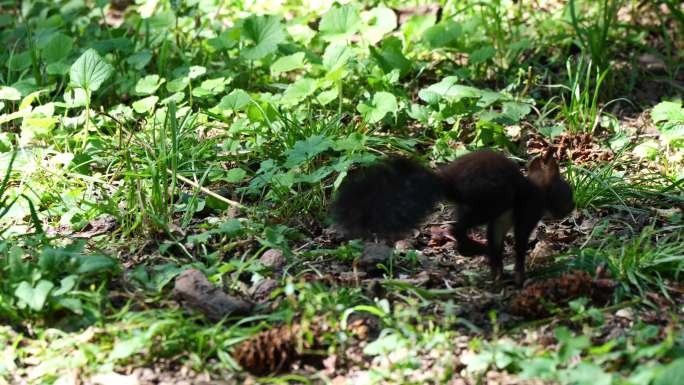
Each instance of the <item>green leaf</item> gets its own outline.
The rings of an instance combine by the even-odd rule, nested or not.
[[[565,131],[565,127],[560,124],[556,124],[558,125],[549,126],[545,126],[541,127],[538,129],[539,133],[549,138],[553,138],[560,135]]]
[[[330,9],[322,18],[319,27],[320,34],[324,41],[337,41],[349,39],[352,36],[357,32],[361,24],[361,20],[357,8],[354,6],[349,4]]]
[[[73,289],[76,286],[78,277],[77,276],[72,274],[64,278],[60,281],[60,287],[53,292],[53,296],[60,296],[67,293]]]
[[[103,255],[99,255],[79,255],[78,259],[79,261],[78,267],[76,271],[77,274],[87,274],[98,273],[107,271],[111,271],[116,268],[117,264],[112,258]]]
[[[304,62],[305,52],[298,52],[291,55],[285,56],[280,58],[273,63],[270,68],[271,74],[275,76],[281,73],[291,71],[297,69],[303,68]]]
[[[321,135],[317,135],[308,138],[305,140],[301,140],[296,142],[292,149],[285,151],[287,158],[284,165],[288,168],[292,168],[301,164],[328,149],[332,146],[332,140]]]
[[[439,82],[419,91],[419,97],[430,105],[438,102],[442,99],[445,99],[450,102],[455,102],[465,98],[478,98],[482,96],[482,91],[476,88],[468,86],[456,84],[458,77],[454,76],[447,76]]]
[[[376,123],[385,117],[389,113],[395,113],[398,108],[396,97],[392,94],[384,91],[375,94],[371,104],[368,104],[363,102],[358,105],[357,109],[363,116],[366,121],[370,123]]]
[[[199,66],[195,65],[197,66],[191,66],[188,71],[188,76],[190,79],[194,79],[199,77],[205,74],[207,69],[203,66]]]
[[[25,302],[33,311],[41,311],[43,308],[47,298],[54,285],[52,282],[44,280],[40,280],[34,289],[28,282],[24,281],[21,282],[15,291],[15,296]]]
[[[160,79],[159,75],[153,74],[155,75],[148,75],[138,81],[135,87],[135,93],[138,95],[149,95],[155,93],[158,88],[165,82],[165,79]]]
[[[157,102],[159,98],[156,96],[148,96],[148,97],[138,100],[132,103],[132,107],[136,112],[141,114],[144,113],[149,112],[153,109]]]
[[[684,376],[684,358],[679,358],[666,365],[665,367],[657,376],[654,381],[653,385],[680,385]]]
[[[361,31],[362,36],[371,44],[375,44],[381,40],[388,33],[392,32],[397,27],[397,17],[394,11],[384,6],[380,6],[362,13],[361,16],[366,25]]]
[[[528,115],[531,111],[530,105],[526,103],[516,102],[504,102],[502,106],[502,114],[514,122],[519,122],[523,118]]]
[[[12,87],[4,86],[0,86],[0,100],[5,100],[16,101],[21,99],[21,93],[16,89]]]
[[[249,60],[258,60],[273,52],[277,49],[278,44],[285,40],[285,36],[284,29],[278,17],[277,16],[251,16],[244,20],[242,28],[241,39],[245,41],[246,45],[240,52],[241,56]]]
[[[92,92],[98,90],[102,83],[110,77],[114,70],[112,66],[108,63],[93,49],[88,49],[72,64],[70,71],[70,85],[73,87],[79,87],[88,90]]]
[[[70,37],[62,33],[56,33],[50,39],[47,45],[43,48],[42,53],[43,59],[49,64],[59,62],[68,57],[73,47],[73,39]]]
[[[429,48],[440,48],[450,46],[461,38],[462,34],[462,29],[457,23],[451,20],[447,20],[431,27],[427,29],[423,35],[423,41],[427,44]]]
[[[667,102],[662,102],[653,107],[651,113],[651,117],[655,123],[667,122],[669,123],[680,122],[684,122],[684,108],[683,110],[681,102],[673,102],[665,101]]]
[[[331,72],[346,65],[349,60],[354,56],[353,51],[347,46],[343,44],[330,44],[326,49],[324,53],[322,62],[325,69]]]
[[[75,89],[68,90],[64,92],[63,97],[67,107],[71,108],[82,107],[87,105],[88,99],[87,93],[84,89],[80,88],[73,88]]]
[[[145,334],[138,334],[129,339],[123,340],[119,340],[115,343],[114,347],[110,353],[108,360],[111,362],[121,359],[127,358],[133,355],[142,351],[146,347],[148,343],[148,339]]]
[[[130,56],[126,60],[126,62],[138,70],[142,70],[150,61],[152,57],[152,52],[149,50],[143,50]]]
[[[327,90],[320,93],[316,98],[317,101],[323,106],[327,105],[329,103],[334,100],[338,97],[338,89],[336,88],[332,88],[334,89]]]
[[[612,385],[612,375],[603,371],[600,367],[593,363],[582,362],[575,367],[567,369],[567,375],[568,383],[579,385]]]
[[[315,92],[317,88],[317,81],[318,80],[304,77],[299,79],[295,82],[289,85],[283,94],[282,103],[286,106],[293,106],[297,104]]]
[[[496,53],[496,49],[492,46],[486,45],[488,46],[481,47],[471,52],[469,56],[469,64],[474,65],[481,64],[494,57]]]
[[[383,355],[404,347],[408,346],[408,341],[402,336],[398,333],[391,333],[383,336],[370,343],[363,348],[363,353],[370,356]]]
[[[192,94],[197,97],[204,97],[224,93],[225,85],[229,82],[223,77],[213,79],[208,79],[202,82],[200,86],[193,89]]]
[[[229,170],[226,174],[225,181],[229,182],[230,183],[236,183],[241,181],[245,178],[246,174],[247,174],[245,170],[241,168],[234,168]]]
[[[412,69],[412,62],[405,57],[402,52],[402,45],[401,40],[393,36],[384,40],[379,50],[372,46],[369,47],[371,55],[386,75],[395,69],[398,69],[401,77],[405,75]]]
[[[51,63],[46,66],[46,72],[50,75],[57,75],[61,76],[65,75],[69,72],[70,68],[70,67],[67,63],[63,62],[54,62],[56,63]]]
[[[426,15],[414,15],[409,18],[406,22],[401,25],[401,30],[404,36],[406,41],[417,41],[422,37],[426,30],[435,25],[436,20],[436,16],[432,14]]]
[[[170,92],[179,92],[183,90],[188,86],[190,82],[190,78],[188,76],[184,76],[172,80],[167,83],[166,85],[166,89]]]
[[[218,109],[223,110],[229,110],[236,111],[241,109],[251,101],[251,98],[248,93],[241,89],[234,89],[231,93],[223,97],[217,106]]]

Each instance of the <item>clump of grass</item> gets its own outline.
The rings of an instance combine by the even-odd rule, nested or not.
[[[623,234],[619,236],[612,234],[607,229],[614,226],[600,226],[593,236],[602,240],[598,245],[584,248],[579,251],[579,259],[576,263],[596,265],[606,263],[613,275],[621,284],[624,293],[635,290],[640,293],[646,292],[648,288],[656,288],[668,296],[670,282],[680,280],[684,271],[684,225],[673,226],[658,228],[654,225],[650,225],[640,230],[626,227]]]

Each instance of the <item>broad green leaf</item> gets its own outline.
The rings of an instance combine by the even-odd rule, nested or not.
[[[172,80],[167,83],[166,85],[166,89],[170,92],[179,92],[183,90],[188,86],[190,82],[190,78],[186,76],[184,76]]]
[[[208,79],[202,82],[200,86],[193,89],[192,94],[196,97],[200,97],[211,96],[224,93],[225,85],[228,83],[224,77],[220,77],[213,79]]]
[[[399,70],[400,76],[406,75],[412,69],[412,62],[405,57],[402,52],[402,45],[401,40],[396,37],[390,37],[384,40],[379,50],[372,46],[369,47],[371,55],[378,64],[384,73],[388,74],[395,69]]]
[[[429,48],[441,48],[453,45],[462,35],[462,29],[457,23],[451,20],[447,20],[442,22],[427,29],[423,35],[423,39]]]
[[[244,20],[242,27],[241,39],[246,41],[246,44],[240,52],[241,56],[249,60],[258,60],[273,52],[277,49],[278,44],[285,40],[285,34],[283,26],[278,16],[251,16]]]
[[[46,67],[46,72],[50,75],[57,75],[61,76],[65,75],[69,72],[70,68],[70,67],[67,63],[60,61],[61,62],[56,62],[48,64]]]
[[[450,76],[443,79],[439,82],[419,91],[419,96],[421,99],[429,104],[437,103],[442,98],[450,102],[458,101],[464,98],[477,98],[482,95],[482,91],[473,87],[456,84],[459,79],[455,76]]]
[[[320,93],[316,98],[316,99],[320,104],[324,106],[334,100],[338,97],[338,89],[336,88],[332,88],[334,89],[327,90]]]
[[[473,51],[469,55],[469,64],[476,65],[484,63],[488,60],[494,57],[496,53],[496,49],[492,46],[488,45],[487,46],[481,47]]]
[[[67,107],[72,108],[87,106],[88,98],[86,91],[82,88],[74,88],[64,92],[63,97]]]
[[[40,280],[34,288],[28,282],[24,281],[21,282],[15,291],[15,296],[25,302],[33,311],[41,311],[43,308],[47,298],[54,285],[52,282],[44,280]]]
[[[502,106],[502,114],[506,117],[510,119],[515,122],[519,121],[526,116],[531,112],[531,108],[529,104],[525,103],[517,102],[511,102],[504,102]]]
[[[190,79],[194,79],[199,77],[205,74],[207,69],[203,66],[191,66],[188,71],[188,76]]]
[[[218,109],[223,110],[231,110],[235,111],[241,109],[251,101],[251,98],[248,93],[241,89],[234,89],[231,93],[223,97],[217,106]]]
[[[73,47],[73,39],[70,37],[62,33],[55,33],[49,41],[47,45],[42,49],[42,58],[49,64],[59,62],[68,57]]]
[[[326,49],[323,56],[323,65],[325,69],[331,72],[346,65],[347,63],[354,55],[352,49],[347,46],[343,44],[330,44]]]
[[[404,347],[408,346],[408,341],[402,336],[398,333],[391,333],[383,336],[370,343],[363,348],[363,353],[370,356],[383,355]]]
[[[384,6],[380,6],[361,13],[361,17],[366,25],[361,30],[362,36],[371,44],[375,44],[381,40],[388,33],[392,32],[397,26],[397,17],[394,11]]]
[[[247,174],[245,170],[241,168],[234,168],[229,170],[226,174],[225,181],[229,182],[230,183],[236,183],[242,181],[246,175]]]
[[[149,95],[155,93],[158,88],[166,81],[162,77],[161,80],[159,75],[154,74],[152,75],[148,75],[140,79],[137,83],[135,87],[135,93],[138,95]]]
[[[382,91],[375,94],[371,104],[368,104],[364,102],[359,103],[357,109],[368,123],[376,123],[384,118],[389,113],[395,113],[398,108],[396,97],[390,93]]]
[[[612,375],[604,371],[596,364],[587,362],[581,362],[580,364],[572,368],[567,369],[567,375],[568,383],[579,385],[611,385],[613,381]]]
[[[76,275],[72,274],[60,280],[60,287],[53,292],[53,296],[60,296],[69,292],[76,286],[78,278]]]
[[[284,165],[288,168],[293,168],[310,159],[328,149],[332,146],[332,140],[321,135],[317,135],[308,138],[305,140],[301,140],[296,142],[292,149],[286,151],[284,155],[288,156]]]
[[[59,297],[56,302],[61,306],[70,310],[74,313],[79,315],[83,314],[83,305],[81,300],[77,298],[71,298]]]
[[[81,255],[78,257],[79,263],[78,267],[76,271],[77,274],[89,274],[103,272],[107,271],[111,271],[116,268],[117,264],[112,258],[103,255],[99,255]]]
[[[5,64],[4,68],[10,69],[14,71],[21,71],[25,69],[29,68],[32,62],[31,55],[31,51],[26,51],[19,53],[14,53],[14,55],[9,58]]]
[[[427,29],[435,25],[436,21],[436,16],[431,14],[426,15],[414,15],[409,18],[405,23],[401,25],[401,30],[405,38],[405,41],[416,41],[420,40]]]
[[[291,71],[297,69],[303,68],[304,62],[305,52],[296,52],[294,54],[282,57],[277,60],[271,65],[270,70],[272,75],[275,76],[281,73]]]
[[[0,100],[5,100],[16,101],[21,99],[21,93],[16,89],[12,87],[4,86],[0,86]]]
[[[79,87],[90,91],[94,91],[98,90],[102,83],[108,79],[114,70],[112,66],[108,63],[93,49],[89,49],[82,54],[71,67],[70,72],[70,85],[74,87]]]
[[[149,340],[145,334],[138,334],[130,338],[123,340],[119,340],[115,343],[114,347],[110,353],[108,359],[111,362],[113,362],[120,359],[124,359],[143,351],[147,345]]]
[[[143,113],[150,112],[154,107],[159,99],[158,97],[153,95],[136,101],[132,103],[132,107],[136,112],[141,114]]]
[[[666,365],[665,367],[657,376],[653,384],[654,385],[680,385],[684,376],[684,358],[679,358]]]
[[[283,94],[282,103],[287,106],[292,106],[297,104],[315,92],[317,88],[317,79],[305,78],[298,79],[295,83],[290,84]]]
[[[142,50],[130,56],[125,61],[136,69],[140,70],[144,68],[150,61],[152,57],[152,52],[149,50]]]
[[[651,113],[651,117],[655,123],[667,122],[668,123],[680,122],[684,122],[684,108],[683,110],[681,102],[673,102],[665,101],[667,102],[662,102],[653,107]]]
[[[322,18],[319,27],[320,34],[323,39],[327,41],[337,41],[349,39],[352,36],[357,32],[361,24],[361,19],[358,10],[355,6],[349,4],[343,6],[335,7],[329,10]]]

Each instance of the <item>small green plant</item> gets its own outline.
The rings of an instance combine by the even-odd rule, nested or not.
[[[567,5],[570,13],[573,28],[577,39],[577,43],[596,66],[598,72],[603,73],[610,68],[611,50],[613,46],[611,33],[617,24],[617,13],[625,0],[602,0],[598,2],[587,2],[589,5],[589,12],[582,12],[587,17],[581,17],[577,8],[578,0],[570,0]]]
[[[582,248],[580,252],[580,261],[590,261],[594,264],[607,263],[612,273],[622,284],[624,292],[628,293],[633,289],[643,294],[648,288],[656,288],[667,295],[670,288],[668,282],[676,282],[682,279],[684,272],[684,243],[682,237],[684,228],[680,225],[662,228],[656,228],[650,225],[640,230],[627,227],[623,224],[608,223],[596,229],[592,236],[601,240],[598,245]],[[620,238],[610,234],[615,226],[621,226],[624,233]]]
[[[594,133],[600,122],[601,115],[609,103],[600,105],[600,96],[603,82],[610,69],[599,71],[599,67],[595,65],[590,60],[587,64],[581,57],[577,62],[570,58],[566,63],[566,69],[568,76],[568,84],[556,86],[562,88],[560,107],[558,111],[559,117],[563,120],[569,131],[576,132]]]

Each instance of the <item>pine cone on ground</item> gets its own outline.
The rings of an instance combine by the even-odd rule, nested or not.
[[[596,300],[607,297],[606,292],[611,293],[613,286],[611,280],[601,277],[594,280],[589,273],[582,271],[574,271],[558,277],[551,278],[531,285],[525,288],[513,298],[509,310],[514,314],[530,319],[541,318],[550,315],[549,307],[563,307],[573,300],[582,297],[586,297]]]
[[[613,159],[613,155],[611,151],[607,149],[601,148],[591,135],[587,133],[565,133],[553,138],[550,142],[540,135],[532,135],[527,142],[527,152],[531,155],[536,155],[549,152],[558,160],[571,160],[576,164],[588,163],[600,161],[609,161]]]
[[[241,343],[234,351],[233,356],[242,367],[244,369],[255,375],[261,375],[278,371],[289,367],[299,356],[295,346],[297,346],[296,339],[296,327],[288,326],[283,326],[264,331]]]

